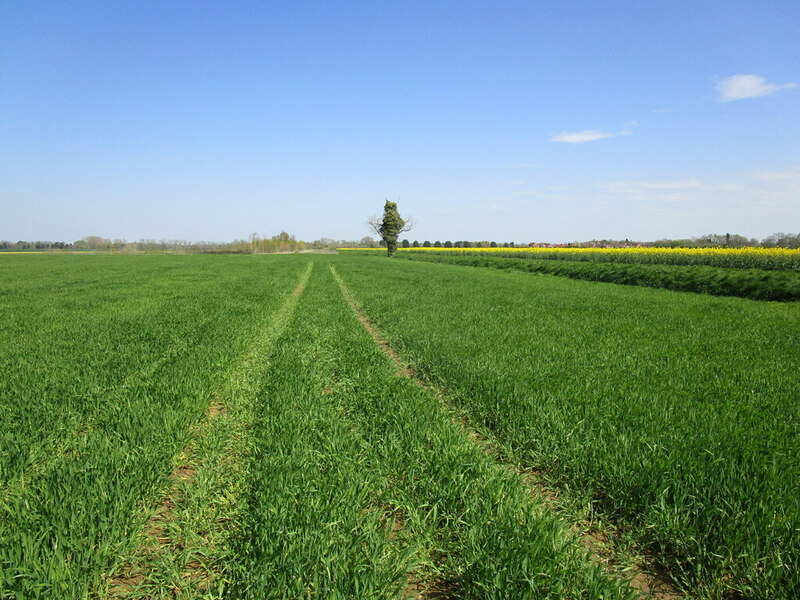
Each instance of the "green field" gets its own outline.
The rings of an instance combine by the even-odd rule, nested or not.
[[[681,265],[654,263],[633,263],[623,262],[528,258],[524,256],[500,256],[468,252],[444,254],[429,252],[406,251],[399,254],[402,259],[468,266],[476,266],[561,276],[577,279],[709,294],[723,296],[732,296],[758,300],[789,301],[800,300],[800,269],[766,269],[727,267],[700,265]]]
[[[650,569],[693,598],[791,598],[800,596],[800,304],[749,300],[371,256],[109,256],[0,256],[0,588],[3,598],[356,598],[642,598],[627,582],[641,569]],[[587,554],[586,528],[608,542],[600,558]],[[362,321],[367,319],[385,341],[376,340]]]

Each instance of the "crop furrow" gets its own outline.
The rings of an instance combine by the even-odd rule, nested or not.
[[[455,413],[450,392],[414,376],[412,370],[379,332],[359,306],[357,301],[333,265],[328,265],[344,297],[362,325],[381,349],[395,364],[398,376],[409,377],[416,384],[441,401],[447,412],[452,413],[454,422],[463,429],[463,434],[493,460],[503,460],[499,455],[498,448],[491,433],[485,429],[479,431],[470,421],[469,416],[461,412]],[[573,523],[571,529],[577,536],[593,562],[603,565],[609,571],[624,571],[633,589],[644,595],[666,600],[682,597],[663,574],[659,574],[651,565],[633,564],[614,556],[613,543],[604,532],[587,528],[588,523]],[[542,503],[555,512],[559,511],[556,491],[546,485],[544,481],[532,471],[519,468],[518,473],[520,480],[537,503]],[[414,581],[408,589],[426,590],[424,584]]]
[[[433,394],[408,377],[398,377],[397,368],[357,318],[343,293],[336,302],[326,293],[326,308],[301,320],[309,332],[327,331],[323,363],[332,370],[325,398],[335,400],[363,437],[370,464],[386,481],[376,505],[391,507],[390,514],[404,514],[403,526],[392,534],[414,552],[422,568],[412,571],[423,587],[464,598],[553,598],[630,597],[624,586],[591,565],[569,531],[531,498],[514,473],[498,465],[472,443]],[[326,275],[331,284],[338,287],[333,269]]]
[[[260,328],[247,350],[234,364],[229,375],[208,406],[205,420],[194,428],[189,442],[177,457],[176,466],[169,478],[168,490],[157,503],[141,534],[142,539],[132,558],[118,569],[99,596],[105,598],[196,598],[209,593],[219,584],[219,569],[226,538],[232,534],[228,528],[236,511],[246,472],[245,465],[256,394],[263,384],[274,345],[288,327],[315,264],[309,262],[292,292]]]
[[[101,276],[108,280],[97,292],[103,297],[83,296],[84,290],[67,291],[55,302],[47,295],[23,300],[35,306],[27,328],[6,310],[0,324],[14,342],[0,360],[0,366],[9,377],[0,379],[0,442],[4,447],[41,456],[39,446],[55,433],[59,447],[69,448],[55,468],[35,465],[42,473],[22,489],[11,489],[0,505],[0,598],[84,598],[107,583],[109,569],[133,552],[140,528],[172,482],[167,479],[177,457],[192,437],[192,428],[207,416],[209,402],[237,356],[246,351],[245,339],[291,290],[302,263],[289,259],[281,262],[258,258],[229,258],[222,269],[218,260],[199,257],[139,257],[130,261],[125,258],[89,257],[70,264],[87,268],[86,280]],[[103,396],[92,400],[87,391],[107,388],[115,380],[131,384],[116,391],[113,403]],[[141,287],[128,287],[130,269],[145,272]],[[64,335],[47,338],[55,323],[64,325]],[[53,286],[70,271],[49,274]],[[131,305],[144,310],[125,311]]]

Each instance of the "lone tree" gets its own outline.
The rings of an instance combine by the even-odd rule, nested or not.
[[[397,203],[386,200],[382,218],[376,215],[372,216],[368,221],[369,225],[374,232],[381,237],[386,246],[388,257],[392,257],[396,254],[398,237],[400,233],[410,231],[414,224],[411,219],[407,220],[402,219],[397,208]]]

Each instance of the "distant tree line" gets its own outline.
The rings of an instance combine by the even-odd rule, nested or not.
[[[60,250],[73,248],[73,243],[42,241],[18,241],[16,242],[0,241],[0,250],[13,251],[11,250],[22,251],[26,250],[30,251],[37,250],[45,250],[56,249]]]
[[[303,251],[308,245],[304,242],[296,240],[294,236],[282,231],[280,234],[270,237],[262,237],[254,233],[246,240],[236,240],[224,243],[204,241],[194,242],[183,240],[167,240],[141,239],[133,243],[122,239],[110,239],[97,236],[89,236],[73,242],[27,241],[0,241],[0,251],[94,251],[120,253],[165,252],[180,253],[233,253],[237,254],[291,252]]]
[[[377,240],[369,236],[354,241],[323,238],[309,242],[300,241],[285,231],[277,235],[263,238],[254,233],[248,239],[222,243],[203,241],[141,239],[135,242],[118,239],[109,239],[98,236],[89,236],[73,242],[51,241],[0,241],[0,251],[102,251],[124,253],[157,252],[192,253],[234,253],[239,254],[289,252],[297,252],[305,250],[333,250],[340,247],[355,248],[385,248],[384,240]],[[508,248],[532,246],[549,247],[601,247],[605,248],[626,247],[763,247],[767,248],[778,247],[794,249],[800,248],[800,233],[775,233],[761,240],[727,233],[723,234],[712,234],[686,239],[662,239],[648,242],[604,239],[557,244],[549,243],[525,243],[484,241],[417,241],[401,240],[400,247],[469,248],[501,247]]]
[[[417,248],[422,247],[426,248],[430,247],[441,248],[474,248],[497,247],[517,247],[526,245],[524,244],[515,244],[515,242],[505,242],[499,243],[492,241],[470,241],[464,240],[452,241],[448,240],[443,242],[439,241],[432,242],[428,240],[421,243],[416,240],[412,242],[404,238],[399,245],[403,248]]]
[[[645,244],[651,246],[676,247],[763,247],[767,248],[778,247],[794,249],[800,248],[800,233],[775,233],[760,241],[754,238],[748,238],[740,235],[728,233],[724,234],[711,234],[686,240],[660,240]]]
[[[49,250],[84,251],[103,251],[125,253],[148,252],[207,253],[233,253],[237,254],[287,252],[296,252],[306,250],[334,250],[340,247],[352,247],[375,248],[385,247],[382,242],[368,236],[355,241],[334,239],[325,237],[309,242],[298,240],[292,235],[286,232],[282,232],[274,236],[264,237],[254,233],[247,239],[239,239],[225,243],[207,241],[193,242],[182,240],[166,240],[143,239],[133,242],[120,239],[110,239],[97,236],[89,236],[73,242],[31,241],[0,241],[0,251],[45,251]]]
[[[638,246],[645,247],[686,248],[701,248],[706,247],[723,248],[761,247],[768,248],[779,247],[791,249],[800,248],[800,233],[794,234],[788,233],[775,233],[761,240],[736,234],[724,233],[726,234],[709,234],[702,236],[684,239],[661,239],[654,241],[632,241],[628,239],[622,240],[593,240],[586,242],[574,242],[563,246],[578,247],[605,247],[609,248]]]
[[[735,248],[746,247],[778,247],[794,249],[800,248],[800,234],[775,233],[760,241],[755,238],[748,238],[742,235],[726,233],[727,234],[710,234],[698,237],[685,239],[662,239],[654,241],[633,241],[629,239],[621,240],[604,239],[579,242],[559,243],[539,243],[535,242],[525,243],[484,241],[439,241],[431,242],[427,240],[421,243],[417,240],[402,239],[399,246],[403,248],[434,247],[452,248],[521,247],[571,247],[575,248],[588,247],[613,248],[620,247],[725,247]]]
[[[334,250],[337,248],[379,248],[386,247],[382,240],[377,240],[369,236],[365,236],[359,240],[340,240],[324,237],[308,243],[309,248],[317,250]]]
[[[243,250],[255,253],[299,252],[306,249],[305,242],[296,240],[294,236],[284,231],[269,238],[261,238],[255,233],[251,234],[248,245]]]

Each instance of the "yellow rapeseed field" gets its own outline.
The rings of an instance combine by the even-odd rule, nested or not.
[[[520,258],[593,262],[610,262],[714,266],[740,268],[756,268],[772,270],[800,270],[800,249],[746,247],[742,248],[679,248],[645,247],[609,248],[589,247],[584,248],[564,247],[517,247],[513,248],[499,247],[459,248],[429,247],[415,247],[413,248],[400,248],[399,252],[425,252],[455,254],[485,254]]]

